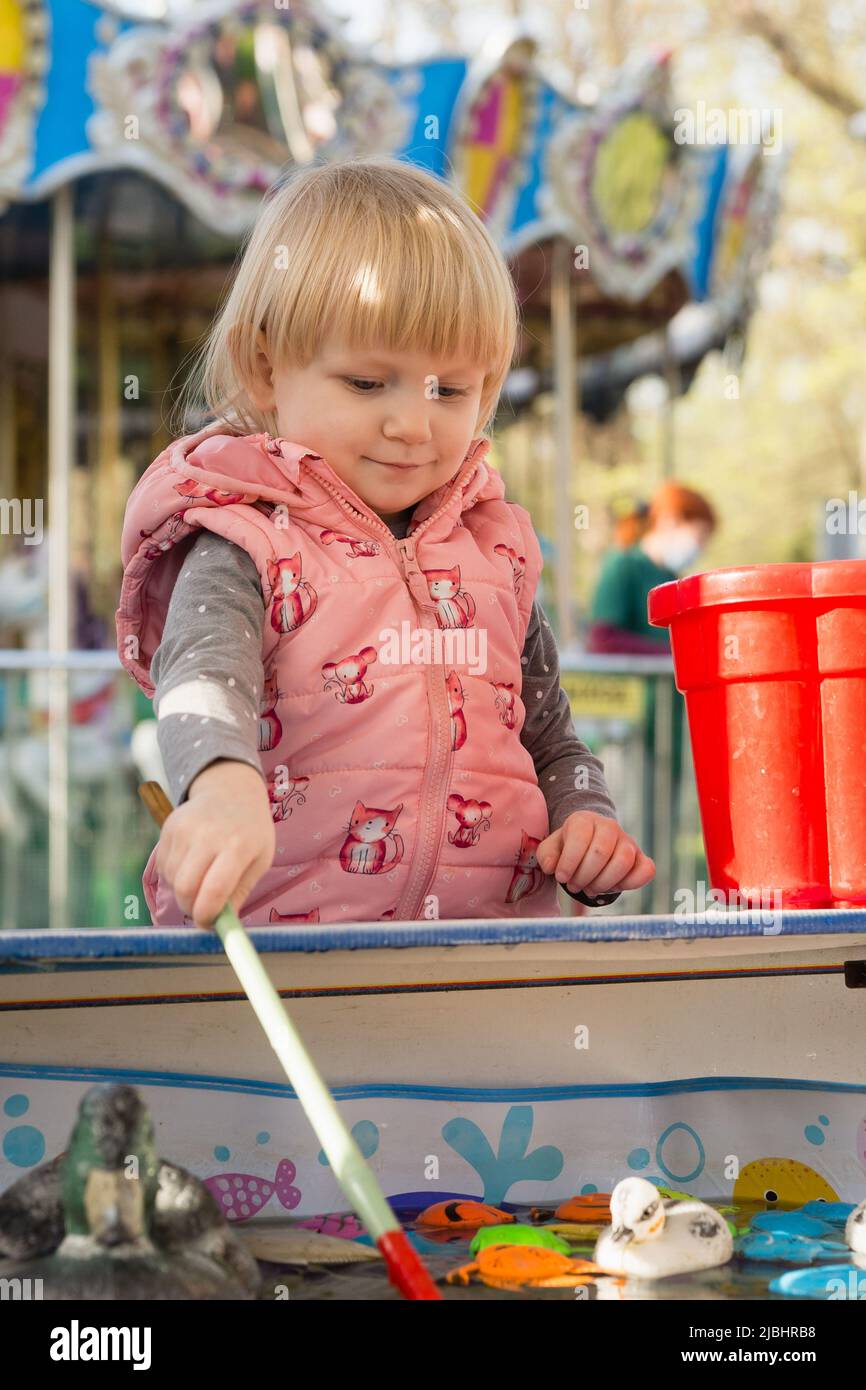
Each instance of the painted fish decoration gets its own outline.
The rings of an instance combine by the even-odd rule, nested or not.
[[[282,1206],[289,1210],[295,1209],[301,1199],[301,1190],[294,1185],[296,1167],[289,1159],[283,1158],[278,1164],[273,1182],[256,1175],[237,1173],[222,1173],[205,1179],[204,1184],[216,1201],[225,1218],[236,1225],[257,1215],[275,1193]]]

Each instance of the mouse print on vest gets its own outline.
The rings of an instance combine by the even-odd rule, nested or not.
[[[374,689],[372,683],[368,684],[364,679],[368,668],[377,658],[377,650],[372,647],[363,647],[360,652],[347,656],[336,662],[327,662],[321,667],[326,689],[334,689],[337,701],[343,704],[359,704],[372,696]]]
[[[437,602],[436,615],[438,624],[441,629],[455,629],[466,628],[472,624],[476,611],[476,605],[472,595],[460,588],[460,568],[458,564],[451,569],[427,569],[423,571],[427,580],[430,596]]]
[[[304,789],[308,786],[310,780],[308,776],[289,777],[284,767],[279,767],[266,779],[273,820],[277,823],[285,820],[292,815],[294,801],[299,807],[305,803]]]
[[[358,800],[355,806],[339,856],[341,867],[348,873],[377,874],[392,868],[401,862],[404,850],[403,839],[392,829],[403,807],[399,805],[392,811],[367,806]],[[386,861],[386,849],[388,838],[392,841],[395,857]]]
[[[381,548],[379,542],[374,539],[362,539],[340,534],[328,528],[320,532],[320,539],[323,545],[337,543],[345,547],[348,555],[354,558],[373,557],[378,555]]]
[[[546,876],[538,864],[536,853],[541,840],[521,830],[521,841],[516,864],[506,896],[506,902],[511,903],[536,892],[542,887]]]
[[[175,486],[175,491],[185,498],[203,498],[219,506],[225,506],[240,503],[254,503],[257,499],[257,494],[235,493],[210,487],[192,480],[188,480]]]
[[[489,830],[492,805],[486,801],[479,801],[472,799],[464,799],[459,793],[448,796],[447,809],[456,815],[457,829],[449,832],[448,841],[456,847],[467,848],[477,845],[480,835],[480,829]]]
[[[174,512],[167,520],[164,526],[164,537],[154,546],[147,547],[144,553],[146,558],[151,560],[159,558],[161,554],[171,549],[178,537],[184,524],[184,512]],[[154,531],[140,530],[140,538],[152,539]]]
[[[495,693],[494,703],[499,715],[499,719],[504,726],[514,730],[516,721],[515,710],[515,697],[513,683],[501,683],[493,682],[492,687]]]
[[[515,596],[520,597],[521,583],[525,572],[526,560],[525,556],[520,555],[510,546],[503,544],[497,544],[494,548],[494,554],[506,556],[512,568],[512,574]]]
[[[302,565],[300,552],[289,557],[268,562],[267,574],[271,597],[270,619],[275,632],[283,634],[294,631],[310,618],[317,608],[318,594],[302,576]]]
[[[144,472],[128,503],[121,544],[124,574],[117,616],[118,652],[125,667],[152,698],[150,665],[188,546],[203,528],[245,549],[256,564],[262,595],[259,759],[276,831],[275,858],[238,911],[245,927],[312,922],[335,924],[484,916],[515,919],[560,916],[557,884],[538,865],[533,852],[550,831],[546,801],[521,734],[525,721],[521,656],[542,566],[541,550],[526,510],[505,499],[502,478],[486,461],[490,441],[475,440],[454,477],[415,506],[410,535],[399,540],[319,455],[291,441],[233,434],[222,425],[175,442]],[[160,879],[154,848],[143,875],[144,895],[154,925],[177,926],[184,920],[169,885]],[[470,628],[485,637],[485,663],[474,661],[438,638],[441,629]],[[195,484],[179,513],[177,486]],[[407,643],[393,637],[406,631],[425,636]]]
[[[452,751],[456,752],[460,750],[466,742],[468,729],[463,707],[465,698],[463,687],[456,672],[452,670],[446,674],[446,688],[451,720],[452,744]]]

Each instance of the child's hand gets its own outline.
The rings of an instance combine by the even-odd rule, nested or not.
[[[589,897],[597,897],[605,893],[639,888],[651,880],[656,872],[654,862],[642,852],[634,839],[613,819],[593,812],[583,811],[570,814],[560,827],[541,842],[536,852],[537,862],[546,873],[555,873],[556,879],[572,892],[582,891]]]
[[[251,765],[233,760],[220,760],[209,765],[194,778],[187,801],[175,809],[163,824],[155,863],[160,876],[170,885],[180,906],[201,927],[210,927],[229,900],[236,912],[264,873],[271,867],[275,852],[275,830],[267,789],[261,776]]]

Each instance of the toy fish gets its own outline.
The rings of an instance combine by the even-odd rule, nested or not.
[[[239,1233],[246,1250],[258,1260],[279,1264],[327,1266],[376,1261],[382,1258],[375,1248],[358,1244],[350,1240],[283,1223],[256,1222]]]
[[[439,1202],[427,1208],[417,1219],[417,1226],[435,1228],[454,1231],[459,1230],[473,1230],[479,1227],[515,1222],[514,1216],[491,1205],[472,1200]]]

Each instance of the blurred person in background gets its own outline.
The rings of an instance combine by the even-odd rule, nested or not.
[[[651,627],[647,615],[647,597],[653,587],[675,580],[694,563],[718,525],[715,510],[701,493],[669,479],[654,491],[645,520],[637,507],[627,508],[614,526],[613,544],[604,557],[592,605],[586,647],[592,653],[659,656],[670,653],[669,629]],[[676,844],[682,771],[684,701],[674,688],[670,734],[671,742],[670,791],[671,837]],[[656,678],[645,681],[643,752],[647,769],[655,772],[656,746]],[[649,854],[658,856],[660,846],[656,845],[654,775],[643,776],[642,840]]]
[[[668,630],[650,627],[647,616],[647,595],[653,587],[673,580],[693,564],[717,526],[717,517],[709,501],[701,494],[674,481],[666,481],[654,492],[649,508],[646,527],[640,535],[641,522],[638,507],[615,523],[614,545],[605,555],[591,608],[591,620],[587,636],[587,651],[600,653],[659,654],[669,650]]]

